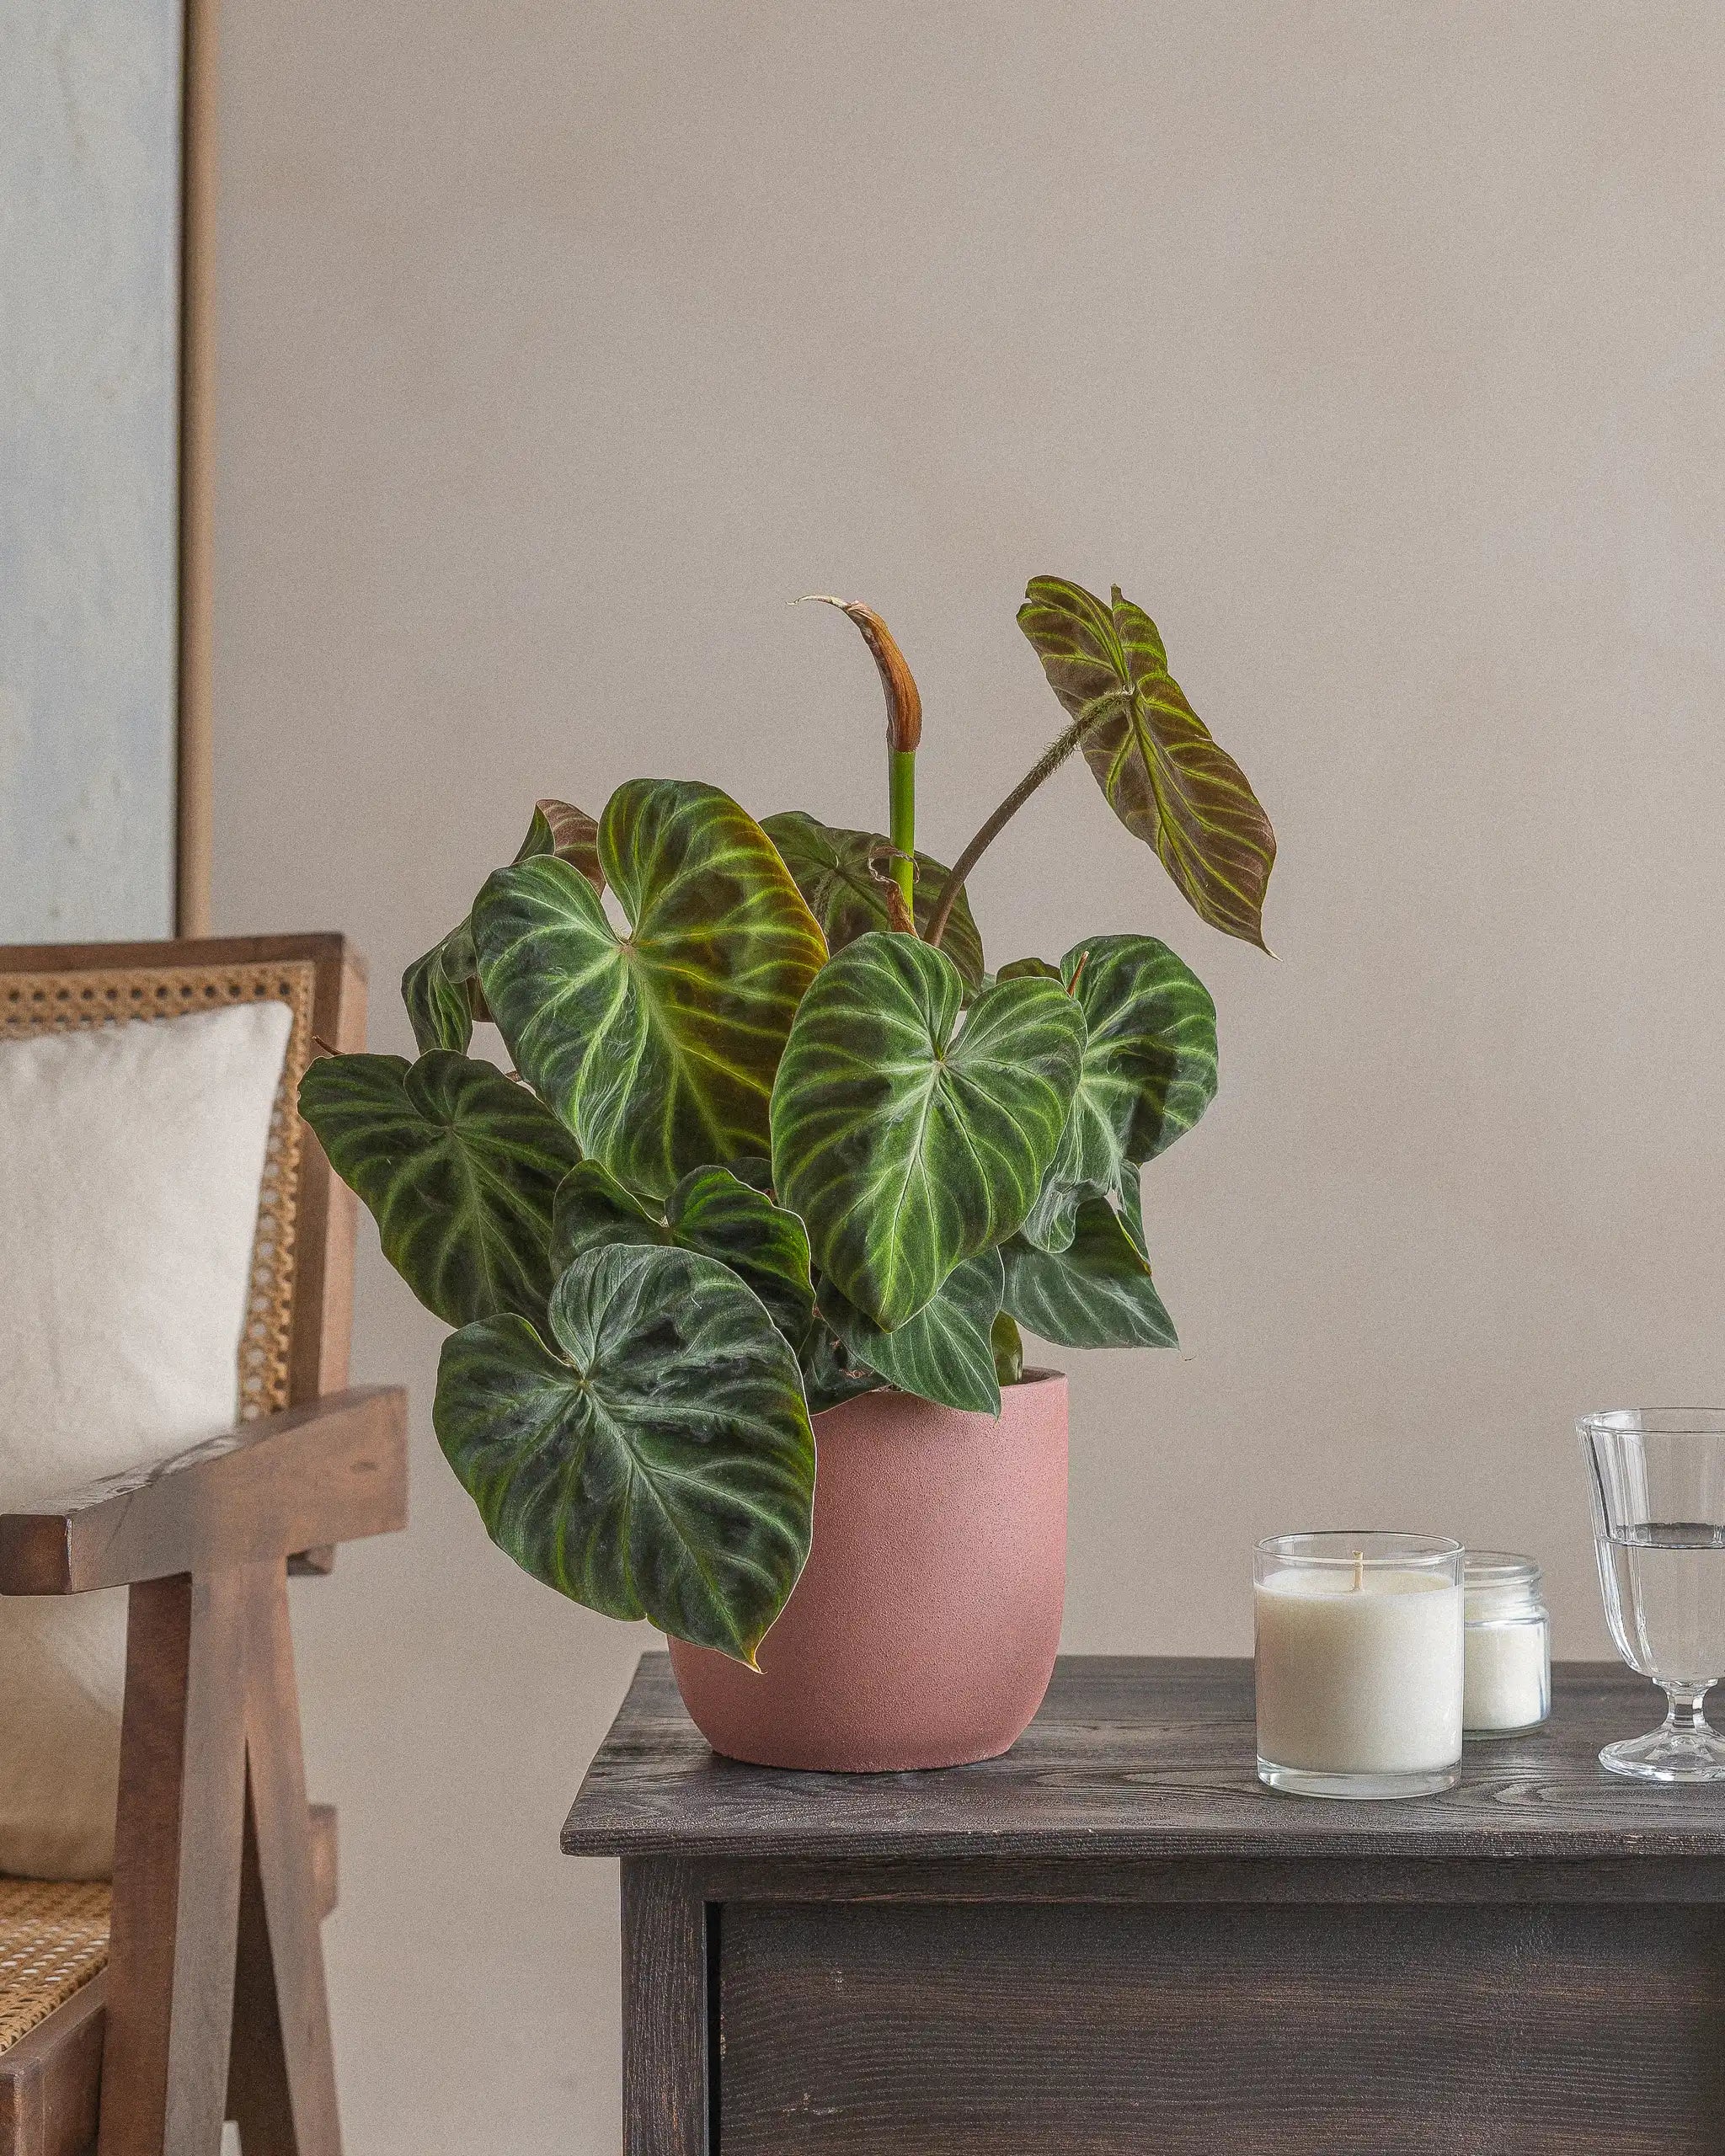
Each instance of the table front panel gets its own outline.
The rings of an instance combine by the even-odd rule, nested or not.
[[[1715,1909],[1662,1906],[1097,1906],[728,1903],[717,1914],[718,2113],[724,2156],[1680,2156],[1725,2146],[1725,1916]]]

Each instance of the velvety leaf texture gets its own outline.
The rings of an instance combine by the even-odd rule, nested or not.
[[[1151,1267],[1119,1214],[1103,1198],[1089,1198],[1076,1209],[1076,1232],[1068,1247],[1060,1252],[1042,1251],[1019,1235],[1003,1246],[1005,1308],[1018,1322],[1045,1340],[1074,1348],[1177,1347],[1177,1332],[1151,1282]]]
[[[794,1586],[810,1546],[815,1452],[795,1358],[756,1298],[718,1261],[672,1248],[606,1246],[579,1257],[555,1285],[549,1305],[550,1343],[518,1317],[467,1326],[445,1342],[433,1414],[439,1442],[499,1547],[531,1576],[608,1616],[649,1620],[672,1635],[748,1662]]]
[[[822,1291],[821,1306],[853,1358],[903,1391],[959,1409],[999,1416],[1000,1390],[991,1334],[1002,1301],[1004,1278],[1001,1253],[990,1248],[958,1265],[923,1309],[890,1332],[880,1328],[827,1285]]]
[[[758,1297],[793,1348],[801,1342],[813,1318],[814,1299],[808,1241],[802,1221],[724,1168],[706,1167],[694,1171],[674,1188],[661,1216],[634,1200],[596,1163],[583,1162],[564,1180],[556,1196],[552,1246],[553,1269],[558,1273],[588,1250],[609,1243],[658,1243],[691,1250],[725,1262]]]
[[[604,890],[605,877],[598,851],[598,821],[574,805],[553,798],[537,801],[527,834],[515,856],[516,862],[549,855],[569,861],[596,890]]]
[[[1028,1214],[1059,1145],[1077,1081],[1085,1027],[1077,1003],[1054,982],[1028,979],[998,984],[977,996],[960,1028],[963,979],[945,954],[905,934],[869,933],[833,956],[807,994],[793,1022],[772,1096],[772,1161],[779,1199],[803,1217],[819,1268],[861,1313],[890,1331],[916,1314],[964,1259],[1001,1241]]]
[[[402,998],[421,1053],[440,1049],[463,1054],[471,1043],[474,1017],[471,992],[477,982],[477,964],[469,921],[466,919],[404,972],[401,985]]]
[[[372,1211],[385,1254],[426,1306],[453,1326],[505,1312],[541,1317],[552,1283],[549,1254],[554,1193],[579,1155],[567,1130],[533,1096],[489,1064],[435,1049],[410,1066],[400,1057],[371,1054],[330,1055],[312,1062],[302,1081],[298,1104],[339,1174]]]
[[[401,985],[402,996],[420,1051],[441,1048],[463,1054],[470,1044],[475,1017],[488,1017],[478,986],[477,958],[469,918],[465,920],[405,971]],[[570,860],[597,889],[603,888],[603,875],[597,859],[595,821],[572,805],[553,798],[537,803],[527,834],[515,856],[516,861],[552,853]]]
[[[809,1413],[813,1416],[866,1393],[879,1389],[887,1382],[875,1372],[857,1364],[827,1326],[818,1321],[805,1338],[798,1357]]]
[[[887,889],[871,865],[884,861],[889,852],[889,841],[880,835],[825,826],[804,812],[787,812],[764,819],[761,826],[776,846],[824,932],[830,950],[837,951],[864,934],[889,928]],[[985,964],[983,947],[966,894],[960,894],[943,934],[941,947],[953,960],[972,993],[982,985]],[[915,855],[914,918],[919,932],[925,934],[950,871],[921,851]]]
[[[1217,1076],[1215,1013],[1212,1000],[1198,979],[1164,943],[1146,937],[1115,936],[1088,939],[1066,953],[1059,969],[1086,1019],[1086,1045],[1073,1107],[1056,1158],[1024,1229],[1028,1238],[1046,1248],[1060,1249],[1071,1241],[1076,1203],[1085,1195],[1113,1195],[1124,1187],[1129,1174],[1166,1149],[1199,1118],[1215,1095]]]
[[[661,1198],[692,1168],[766,1151],[772,1080],[795,1010],[825,955],[820,932],[778,854],[759,826],[718,789],[691,782],[639,780],[617,789],[599,822],[599,858],[632,926],[619,937],[591,884],[567,861],[537,857],[495,873],[482,891],[473,920],[486,999],[521,1072],[575,1134],[583,1150],[633,1191]]]
[[[1087,723],[1081,750],[1111,806],[1130,831],[1154,847],[1177,886],[1204,921],[1263,948],[1262,910],[1276,847],[1272,826],[1240,767],[1218,746],[1168,672],[1162,639],[1149,616],[1114,589],[1111,606],[1065,579],[1041,576],[1031,581],[1017,618],[1063,707]]]

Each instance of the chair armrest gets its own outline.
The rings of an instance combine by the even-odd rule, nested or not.
[[[0,1515],[0,1593],[36,1595],[75,1593],[290,1556],[311,1548],[399,1529],[406,1521],[405,1392],[393,1386],[350,1390],[239,1427],[148,1470],[106,1479],[38,1512]]]

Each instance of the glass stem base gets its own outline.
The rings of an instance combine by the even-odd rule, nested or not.
[[[1285,1795],[1344,1800],[1384,1800],[1439,1795],[1459,1785],[1461,1776],[1461,1763],[1438,1769],[1398,1772],[1322,1772],[1280,1765],[1259,1755],[1257,1761],[1258,1779],[1273,1790]]]
[[[1725,1740],[1708,1723],[1701,1707],[1706,1689],[1668,1687],[1668,1714],[1664,1725],[1648,1735],[1607,1745],[1598,1754],[1602,1766],[1613,1774],[1663,1783],[1725,1782]]]

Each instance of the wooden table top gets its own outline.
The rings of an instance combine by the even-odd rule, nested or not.
[[[1725,1857],[1725,1787],[1658,1788],[1605,1774],[1595,1756],[1601,1743],[1654,1727],[1664,1708],[1658,1688],[1613,1662],[1557,1665],[1552,1720],[1533,1737],[1468,1743],[1461,1786],[1440,1796],[1389,1801],[1323,1801],[1274,1795],[1256,1780],[1252,1666],[1248,1660],[1063,1656],[1040,1713],[1009,1755],[975,1767],[857,1777],[762,1769],[715,1757],[683,1711],[665,1654],[643,1656],[628,1694],[573,1806],[561,1837],[564,1853],[590,1856],[692,1854],[766,1858],[1162,1857]]]

